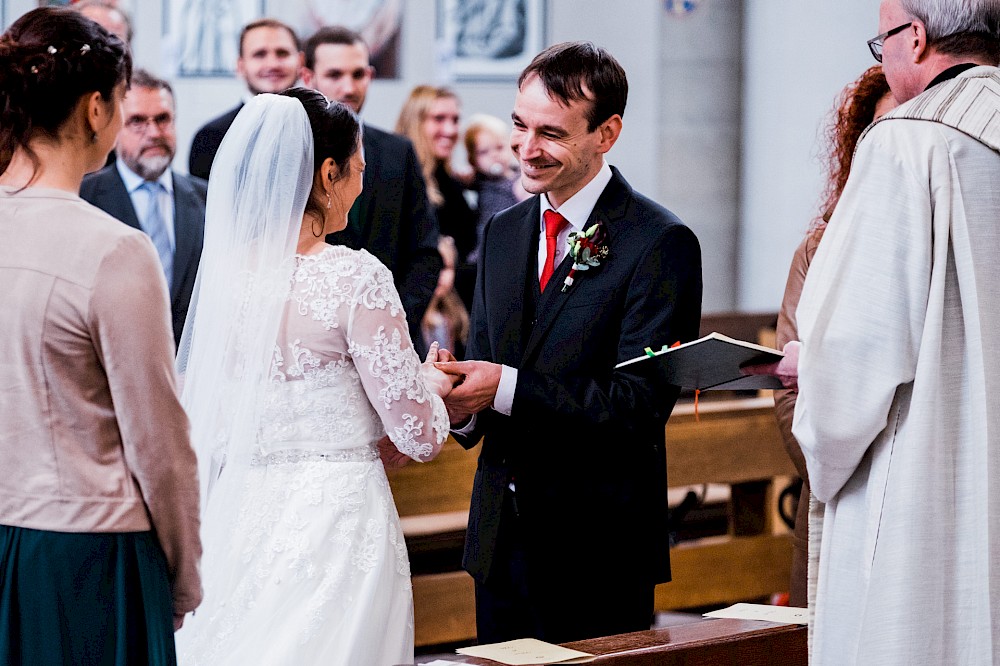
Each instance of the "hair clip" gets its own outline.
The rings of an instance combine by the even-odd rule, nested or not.
[[[51,45],[47,47],[47,52],[52,55],[57,54],[57,48]]]
[[[89,44],[84,44],[80,49],[80,53],[83,54],[87,54],[91,49],[91,48]]]

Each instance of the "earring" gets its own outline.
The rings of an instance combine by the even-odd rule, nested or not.
[[[314,219],[311,224],[311,232],[316,238],[320,238],[323,233],[323,223],[320,220]],[[319,234],[315,230],[315,224],[317,221],[321,222],[320,227]]]
[[[327,195],[327,205],[326,207],[328,210],[332,208],[332,196],[330,192],[328,190]]]
[[[98,135],[97,132],[92,132],[91,139],[91,143],[96,143],[98,139]]]

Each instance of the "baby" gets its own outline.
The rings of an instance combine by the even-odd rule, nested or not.
[[[505,122],[499,118],[488,114],[476,114],[471,117],[464,135],[464,140],[469,162],[473,169],[473,178],[470,188],[478,194],[477,246],[469,255],[468,260],[474,264],[480,255],[485,224],[494,214],[507,208],[530,196],[521,186],[516,162],[512,161],[508,142],[510,130]]]

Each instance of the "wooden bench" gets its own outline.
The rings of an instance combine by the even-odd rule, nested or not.
[[[700,400],[696,418],[694,404],[677,404],[666,429],[668,479],[672,488],[720,483],[731,488],[729,530],[723,535],[681,542],[671,551],[673,582],[656,587],[656,610],[683,609],[758,599],[787,589],[791,560],[791,536],[775,518],[777,497],[781,483],[795,472],[784,451],[773,415],[773,400],[768,396],[718,401]],[[415,639],[417,647],[470,641],[475,638],[473,581],[459,566],[457,552],[449,567],[433,567],[423,572],[418,564],[424,542],[439,540],[461,548],[478,451],[466,451],[450,438],[437,458],[429,463],[412,464],[390,472],[390,481],[414,564]]]

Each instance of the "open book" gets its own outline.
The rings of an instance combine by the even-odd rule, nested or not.
[[[739,369],[747,365],[779,361],[783,356],[782,352],[771,348],[735,339],[714,332],[699,339],[676,346],[645,354],[618,364],[615,369],[636,364],[635,371],[639,371],[642,363],[660,363],[664,365],[669,382],[683,388],[704,390],[713,389],[737,390],[754,389],[779,389],[783,386],[778,378],[768,375],[743,375]]]

